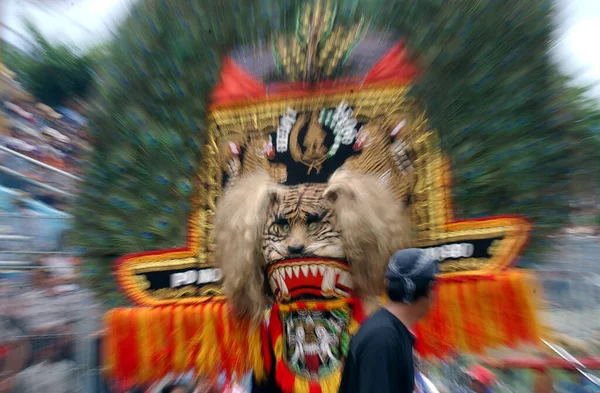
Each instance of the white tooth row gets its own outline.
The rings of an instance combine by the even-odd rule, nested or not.
[[[315,343],[309,343],[304,345],[304,352],[309,355],[319,354],[319,349],[320,349],[318,345]]]
[[[294,276],[298,279],[301,275],[305,277],[316,277],[318,272],[323,278],[321,290],[325,292],[336,290],[336,279],[342,285],[349,288],[353,287],[350,273],[342,269],[325,265],[299,265],[293,266],[280,267],[271,273],[269,280],[270,285],[273,291],[279,289],[284,297],[290,294],[285,282],[286,275],[289,279]]]

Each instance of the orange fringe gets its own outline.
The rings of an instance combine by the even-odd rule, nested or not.
[[[423,357],[442,357],[449,356],[456,351],[477,354],[483,354],[487,349],[500,346],[508,346],[512,347],[522,344],[537,344],[544,333],[536,314],[539,289],[532,274],[517,270],[510,270],[496,275],[483,277],[454,277],[442,280],[434,307],[428,315],[416,328],[417,338],[416,348]]]
[[[222,303],[207,303],[194,306],[175,306],[152,308],[114,309],[106,314],[106,336],[103,345],[103,361],[107,374],[123,381],[132,381],[138,383],[150,382],[166,376],[170,372],[185,372],[194,370],[200,375],[215,379],[225,370],[230,378],[234,371],[238,376],[253,370],[259,380],[266,376],[262,351],[261,329],[252,327],[247,323],[234,318],[228,306]]]
[[[109,375],[122,381],[142,383],[158,379],[173,371],[186,372],[193,369],[200,375],[216,379],[223,370],[230,378],[253,370],[258,381],[264,379],[269,371],[266,367],[272,362],[265,358],[265,331],[260,326],[254,327],[247,322],[235,318],[226,303],[210,302],[191,306],[144,307],[112,310],[106,316],[106,336],[103,345],[104,366]],[[514,269],[488,276],[471,276],[442,278],[434,307],[425,319],[416,328],[417,338],[416,347],[422,356],[443,358],[457,351],[482,354],[489,348],[525,344],[536,344],[545,333],[536,315],[541,291],[532,275],[526,272]],[[307,385],[299,383],[293,387],[306,392]],[[310,385],[309,392],[316,391],[316,386]],[[334,391],[333,387],[323,391]]]

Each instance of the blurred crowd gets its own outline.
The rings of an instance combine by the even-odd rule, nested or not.
[[[65,106],[53,108],[35,100],[32,96],[24,91],[11,72],[4,67],[0,77],[0,147],[0,166],[3,186],[21,189],[26,188],[23,178],[42,183],[70,194],[76,192],[76,182],[70,177],[36,164],[28,159],[32,159],[75,176],[81,173],[82,164],[91,148],[91,141],[86,131],[87,119],[81,115],[83,108],[79,101],[73,99]],[[36,198],[54,206],[56,202],[56,193],[48,192],[48,189],[35,189]]]
[[[181,375],[170,375],[163,380],[144,386],[132,386],[124,381],[109,381],[102,376],[100,357],[101,340],[100,321],[104,310],[79,283],[79,258],[64,255],[51,254],[36,259],[33,268],[27,271],[0,271],[0,393],[79,393],[83,392],[108,393],[182,393],[248,393],[249,382],[248,377],[239,384],[230,384],[223,381],[212,383],[189,374]]]
[[[5,118],[4,131],[1,137],[1,143],[10,149],[62,170],[72,173],[77,173],[80,169],[82,160],[90,149],[90,141],[85,131],[86,120],[75,110],[63,107],[59,108],[60,114],[44,104],[36,104],[23,100],[6,101],[2,102],[2,113]]]
[[[17,392],[21,393],[46,392],[66,393],[82,391],[82,380],[78,374],[75,356],[76,350],[77,325],[82,319],[90,317],[91,310],[82,301],[75,272],[76,264],[73,258],[55,257],[39,258],[34,269],[16,276],[3,273],[0,283],[0,347],[4,349],[0,351],[0,361],[2,374],[0,392],[4,393]]]

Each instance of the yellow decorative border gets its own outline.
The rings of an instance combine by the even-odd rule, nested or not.
[[[139,305],[154,306],[173,304],[193,304],[209,301],[221,301],[225,299],[221,295],[162,300],[151,296],[135,276],[148,270],[157,271],[161,269],[184,268],[198,269],[213,267],[212,244],[212,221],[216,208],[216,201],[221,192],[222,174],[222,141],[245,137],[248,129],[262,130],[276,126],[280,116],[288,107],[304,110],[336,105],[343,100],[351,101],[357,116],[364,115],[372,118],[393,111],[414,110],[414,101],[406,95],[408,86],[364,89],[358,91],[309,97],[294,98],[230,108],[217,108],[208,115],[209,137],[205,146],[193,204],[193,213],[189,216],[188,248],[127,255],[120,259],[117,265],[117,278],[125,293]],[[417,112],[409,135],[410,143],[416,153],[415,165],[418,180],[412,194],[418,196],[411,207],[412,217],[418,233],[417,245],[423,247],[453,241],[503,237],[494,255],[482,269],[444,273],[444,276],[479,275],[506,268],[513,262],[528,241],[531,224],[523,218],[514,216],[498,217],[480,220],[453,221],[450,193],[450,176],[449,166],[442,155],[436,133],[428,128],[425,114]]]
[[[336,309],[342,308],[347,306],[351,303],[349,299],[335,299],[337,300],[319,301],[296,302],[288,304],[278,304],[279,311],[284,312],[290,312],[300,310],[306,310],[310,311],[321,310],[330,311]]]

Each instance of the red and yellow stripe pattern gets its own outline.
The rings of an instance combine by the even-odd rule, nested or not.
[[[156,380],[172,372],[187,372],[194,369],[199,374],[215,380],[223,370],[230,376],[234,373],[241,375],[253,369],[258,379],[265,378],[265,371],[262,344],[266,341],[261,336],[265,336],[264,327],[250,325],[249,321],[243,321],[233,317],[230,308],[224,303],[208,303],[194,306],[143,307],[131,309],[121,308],[111,310],[106,316],[106,332],[103,349],[105,371],[114,378],[125,381],[146,382]]]
[[[336,309],[340,309],[350,306],[351,312],[350,322],[347,329],[348,332],[352,337],[358,330],[365,317],[362,305],[359,299],[341,299],[332,301],[298,302],[290,304],[276,304],[271,311],[271,316],[269,326],[269,337],[272,344],[275,357],[275,374],[277,383],[284,393],[337,393],[341,379],[342,368],[340,367],[330,373],[316,380],[305,378],[294,373],[288,366],[284,358],[284,342],[283,327],[280,315],[281,312],[290,312],[299,310],[318,311],[328,311]]]
[[[432,310],[416,329],[417,340],[416,347],[422,356],[443,358],[457,352],[483,354],[487,349],[505,346],[514,347],[523,344],[538,344],[540,339],[546,333],[538,318],[537,312],[539,308],[538,302],[541,297],[541,291],[533,275],[527,272],[515,269],[489,275],[478,275],[456,276],[443,278],[437,290],[437,298]]]

